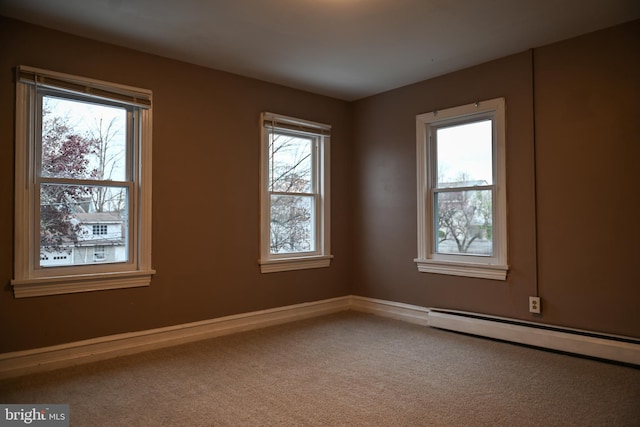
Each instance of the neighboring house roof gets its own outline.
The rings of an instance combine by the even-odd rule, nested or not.
[[[75,213],[74,216],[82,223],[120,223],[124,220],[117,214],[112,213],[108,212],[94,212],[92,213]]]

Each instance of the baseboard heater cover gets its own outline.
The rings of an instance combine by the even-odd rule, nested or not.
[[[505,318],[445,309],[431,308],[429,312],[427,324],[432,327],[470,334],[559,351],[569,353],[636,365],[640,365],[640,340],[633,338],[559,327]]]

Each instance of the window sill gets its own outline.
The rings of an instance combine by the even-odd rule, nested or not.
[[[297,270],[319,268],[329,267],[333,255],[322,255],[320,256],[314,256],[290,258],[259,260],[261,273],[266,273]]]
[[[49,277],[23,280],[14,280],[10,283],[13,287],[15,298],[21,298],[72,293],[96,291],[100,290],[117,289],[149,286],[150,282],[155,270],[147,270],[145,271],[138,271],[82,275]]]
[[[415,259],[418,270],[421,272],[450,275],[490,279],[495,280],[506,280],[507,273],[508,269],[508,265],[502,265],[461,263],[442,261],[438,261],[430,259]]]

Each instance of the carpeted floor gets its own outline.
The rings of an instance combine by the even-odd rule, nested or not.
[[[355,312],[345,312],[336,314],[61,370],[0,381],[0,403],[70,403],[71,426],[586,426],[640,426],[640,369],[560,354],[449,332]]]

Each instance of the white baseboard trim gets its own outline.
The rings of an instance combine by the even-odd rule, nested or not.
[[[348,310],[364,312],[420,325],[424,325],[561,351],[632,364],[640,366],[640,340],[624,337],[609,336],[536,324],[484,315],[429,308],[383,300],[350,295],[336,298],[234,315],[208,320],[149,330],[114,335],[41,348],[0,354],[0,378],[7,378],[82,364],[186,343],[295,321]]]
[[[228,316],[214,319],[143,331],[113,335],[36,349],[0,354],[0,378],[12,377],[82,364],[186,343],[290,322],[337,312],[350,310],[350,296],[342,297]]]
[[[402,303],[377,299],[355,296],[350,296],[350,309],[363,312],[404,321],[410,323],[418,324],[427,326],[428,322],[429,309],[423,307]]]
[[[554,326],[465,312],[432,308],[429,313],[428,326],[513,342],[548,349],[636,365],[640,365],[640,340],[628,337],[624,337],[568,328],[563,328]]]

